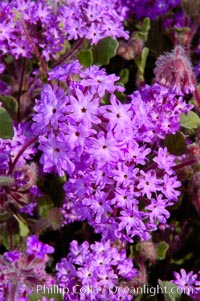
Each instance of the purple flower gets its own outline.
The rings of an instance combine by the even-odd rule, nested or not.
[[[83,94],[81,90],[77,89],[76,88],[75,94],[76,93],[75,98],[74,96],[70,96],[70,101],[69,112],[71,113],[71,117],[76,121],[79,122],[83,120],[87,120],[89,124],[94,123],[99,123],[100,121],[98,117],[97,118],[99,103],[99,98],[95,97],[92,93],[85,93]]]
[[[114,137],[112,133],[113,132],[108,132],[106,136],[103,132],[99,132],[97,138],[91,138],[90,141],[90,146],[88,150],[88,153],[93,154],[94,158],[99,161],[97,162],[101,165],[105,164],[105,162],[117,162],[120,156],[121,150],[120,152],[120,147],[122,143],[122,142],[117,141]]]
[[[169,154],[166,147],[163,149],[164,148],[159,148],[158,151],[157,156],[152,160],[157,163],[158,167],[158,168],[163,169],[170,175],[173,174],[173,170],[172,169],[174,165],[175,167],[174,156]]]
[[[180,273],[174,272],[174,274],[175,280],[172,280],[172,282],[176,284],[178,286],[182,293],[184,293],[188,295],[189,296],[194,297],[200,290],[199,283],[197,280],[198,275],[191,271],[187,274],[185,270],[181,268]]]
[[[171,177],[167,174],[166,174],[163,179],[162,191],[165,196],[166,197],[170,200],[174,200],[176,198],[180,195],[180,191],[175,190],[175,189],[180,187],[181,185],[181,184],[177,179],[176,177]]]
[[[43,166],[44,173],[45,172],[49,172],[53,171],[55,167],[56,167],[59,174],[61,176],[65,175],[65,172],[71,173],[75,168],[74,164],[71,160],[69,156],[70,156],[71,152],[68,153],[68,156],[66,154],[66,150],[68,149],[68,145],[63,136],[55,137],[51,134],[48,138],[42,137],[40,139],[40,145],[38,148],[43,151],[41,158],[40,157],[40,162]]]
[[[45,285],[48,287],[54,283],[54,278],[45,273],[46,258],[42,256],[36,256],[36,254],[30,254],[18,252],[18,256],[13,259],[13,251],[11,251],[6,253],[2,256],[0,256],[0,277],[1,281],[0,290],[0,297],[2,291],[5,298],[5,300],[13,300],[28,301],[27,296],[34,291],[37,287],[37,285]]]
[[[27,248],[26,253],[29,254],[34,254],[36,257],[43,258],[48,254],[54,253],[54,248],[51,246],[47,244],[44,244],[37,239],[39,238],[35,235],[31,235],[33,236],[28,236],[27,240],[26,241]]]
[[[129,104],[123,104],[119,102],[113,94],[110,99],[111,105],[109,105],[105,108],[107,109],[103,116],[104,117],[108,119],[108,124],[107,128],[109,132],[109,130],[115,130],[113,131],[119,134],[121,132],[126,131],[126,129],[131,127],[131,121],[132,113],[130,109],[131,105]]]
[[[147,197],[150,198],[151,198],[152,194],[159,190],[160,190],[160,185],[162,181],[158,179],[157,180],[156,173],[152,170],[145,173],[142,169],[140,172],[141,177],[139,177],[139,183],[137,186],[138,189],[140,189],[143,196],[146,194]]]
[[[121,251],[111,245],[110,241],[104,242],[96,242],[95,244],[89,245],[87,241],[80,245],[75,241],[73,241],[70,246],[70,251],[66,258],[62,258],[60,263],[56,265],[57,272],[56,276],[58,283],[61,287],[76,288],[75,292],[72,288],[66,296],[74,300],[77,291],[83,286],[89,289],[82,295],[80,300],[88,300],[91,296],[93,300],[105,300],[105,295],[108,300],[116,301],[115,294],[110,288],[117,284],[120,276],[125,280],[131,279],[137,275],[137,271],[133,267],[131,259],[126,258],[126,253],[124,249]],[[126,290],[124,297],[128,301],[130,296]],[[91,287],[99,288],[97,289],[91,295]],[[125,270],[121,269],[123,265],[125,265]]]
[[[95,96],[96,92],[100,97],[104,96],[105,92],[109,92],[111,94],[115,91],[124,91],[124,88],[121,86],[117,86],[116,87],[115,82],[119,80],[119,77],[113,74],[108,75],[105,71],[105,69],[98,69],[100,68],[94,65],[84,70],[80,73],[81,81],[81,85],[87,87],[87,86],[91,86],[91,91]],[[113,97],[113,104],[114,102],[114,95]]]
[[[165,209],[167,204],[167,200],[162,198],[162,195],[159,195],[157,199],[151,199],[151,203],[147,206],[146,205],[145,209],[151,212],[146,213],[149,215],[151,223],[155,223],[158,221],[161,223],[165,224],[166,223],[166,219],[168,219],[170,215],[170,213]],[[170,205],[169,203],[168,205]]]
[[[123,26],[123,22],[125,19],[124,9],[119,9],[119,3],[114,1],[107,1],[106,3],[102,0],[95,2],[90,0],[88,1],[84,0],[78,1],[73,0],[66,4],[59,6],[59,20],[63,23],[65,32],[67,33],[68,40],[76,40],[83,37],[90,40],[91,44],[97,44],[99,40],[109,36],[115,38],[122,37],[126,39],[128,38],[128,33],[124,30]]]
[[[33,119],[35,122],[32,127],[34,131],[41,133],[44,133],[48,131],[52,128],[56,130],[59,127],[59,123],[63,121],[64,120],[64,116],[65,108],[67,101],[67,99],[62,90],[57,88],[58,87],[54,87],[54,91],[50,85],[46,85],[43,89],[41,93],[41,99],[39,100],[36,99],[36,104],[34,108],[34,109],[37,114],[34,114]]]
[[[81,70],[81,66],[78,60],[76,60],[71,63],[61,65],[63,66],[58,66],[53,69],[54,70],[49,71],[49,79],[52,80],[57,80],[65,82],[70,76],[75,74],[79,74]]]

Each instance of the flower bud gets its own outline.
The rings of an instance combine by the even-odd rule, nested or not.
[[[157,257],[157,253],[156,248],[153,242],[149,241],[142,241],[144,242],[140,242],[140,248],[139,253],[140,251],[140,255],[144,260],[148,260],[152,263],[154,263]]]
[[[193,93],[195,90],[195,80],[191,64],[189,59],[186,54],[184,48],[178,44],[172,52],[162,55],[158,58],[156,62],[156,66],[154,70],[155,78],[156,82],[170,89],[174,92],[179,95],[190,93]]]

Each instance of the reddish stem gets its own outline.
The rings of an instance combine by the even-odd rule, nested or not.
[[[188,51],[190,49],[190,45],[194,36],[200,25],[200,17],[198,16],[193,25],[190,32],[189,33],[188,38],[185,43],[185,46]]]
[[[25,70],[26,64],[26,58],[23,58],[23,63],[22,68],[20,81],[19,86],[19,88],[17,100],[18,104],[18,108],[17,119],[19,123],[21,118],[20,105],[20,101],[21,95],[23,84]]]
[[[67,52],[64,56],[60,58],[61,59],[57,61],[53,66],[54,67],[55,67],[61,64],[67,59],[73,55],[83,43],[84,42],[84,38],[83,38],[79,40],[76,44],[71,51]]]
[[[46,65],[38,50],[29,33],[27,29],[24,21],[22,19],[22,23],[21,23],[25,34],[27,39],[32,47],[34,52],[38,59],[42,67],[42,68],[48,78],[48,70]]]
[[[199,109],[200,107],[200,94],[198,90],[197,85],[195,87],[194,95],[195,99],[197,102]]]
[[[190,166],[196,163],[197,162],[196,159],[192,159],[187,161],[186,161],[177,165],[172,169],[177,170],[178,170],[188,166]]]
[[[35,136],[23,146],[16,156],[13,162],[10,167],[9,173],[7,174],[11,174],[15,167],[18,161],[26,149],[32,144],[37,141],[39,135],[38,135],[36,136]]]

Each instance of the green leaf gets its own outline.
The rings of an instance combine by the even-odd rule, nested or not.
[[[172,259],[171,262],[172,263],[176,264],[177,265],[182,265],[186,262],[185,261],[189,260],[193,257],[193,253],[188,253],[186,256],[180,259],[176,260]]]
[[[15,181],[13,180],[15,179],[9,176],[0,176],[0,187],[5,186],[9,186],[13,184],[14,184]]]
[[[64,183],[67,181],[67,177],[65,176],[61,177],[55,177],[48,179],[46,179],[47,194],[51,197],[51,199],[55,205],[56,207],[60,207],[65,197],[65,193],[63,187]]]
[[[136,33],[136,38],[139,39],[143,39],[141,40],[146,41],[148,36],[148,33],[150,29],[150,19],[148,18],[144,18],[143,23],[141,25],[137,25],[137,27],[139,30],[140,31]]]
[[[146,18],[148,17],[144,18],[143,23],[141,29],[142,32],[147,33],[150,29],[150,18]]]
[[[90,67],[93,63],[93,55],[91,50],[81,50],[78,55],[77,57],[78,57],[80,63],[85,67]]]
[[[180,300],[181,294],[180,295],[180,290],[175,284],[168,281],[164,281],[158,280],[158,282],[160,286],[163,290],[164,297],[165,301],[176,301]]]
[[[150,28],[150,18],[147,18],[147,17],[143,19],[142,23],[137,24],[136,27],[139,31],[144,32],[148,32]]]
[[[178,32],[179,33],[183,33],[192,31],[191,30],[191,28],[189,27],[178,27],[174,26],[174,31]]]
[[[54,230],[59,230],[61,228],[63,220],[63,216],[59,209],[57,208],[52,208],[49,212],[47,218],[46,216],[46,221],[47,221],[49,226]]]
[[[157,259],[162,260],[166,258],[166,254],[169,247],[169,245],[164,241],[162,241],[158,243],[157,248]]]
[[[134,297],[134,301],[157,301],[157,296],[155,295],[156,296],[145,294],[140,294],[142,295],[138,295],[135,299]]]
[[[13,56],[11,55],[7,55],[5,58],[6,63],[9,64],[13,62]]]
[[[8,211],[3,211],[5,212],[0,212],[0,223],[3,222],[7,221],[10,217],[10,215],[6,212]]]
[[[178,199],[178,202],[175,202],[174,205],[170,206],[168,206],[168,211],[170,212],[174,210],[176,210],[180,207],[182,203],[183,197],[181,194]]]
[[[181,301],[194,301],[194,299],[190,297],[185,294],[182,294],[180,300]]]
[[[133,301],[157,301],[157,288],[149,285],[149,284],[137,288],[130,288],[130,293],[134,295],[135,293],[138,294],[139,292],[139,295],[133,299],[135,300]]]
[[[51,291],[51,287],[48,288],[46,287],[38,284],[37,287],[38,293],[33,293],[28,296],[28,300],[31,301],[35,301],[42,300],[42,297],[46,297],[47,300],[51,300],[49,299],[54,298],[55,301],[63,301],[63,296],[60,292],[58,287],[55,285],[56,286],[52,286],[52,294]],[[40,293],[40,289],[41,287],[41,291]],[[43,293],[42,291],[43,289]]]
[[[93,46],[92,53],[93,51],[94,64],[99,65],[97,66],[105,65],[109,64],[110,59],[116,55],[117,50],[118,46],[118,42],[112,38],[111,37],[107,37],[107,38],[102,39],[97,45]]]
[[[1,107],[0,108],[0,138],[5,139],[9,139],[13,137],[14,135],[13,127],[12,125],[12,121],[9,115],[5,109]]]
[[[45,217],[47,216],[51,208],[52,209],[54,206],[54,204],[52,200],[49,196],[45,195],[47,196],[43,196],[39,198],[38,203],[38,209],[40,216]]]
[[[181,126],[188,129],[196,129],[200,124],[200,119],[199,117],[195,112],[191,111],[187,114],[182,114],[181,117]]]
[[[130,74],[129,69],[125,68],[121,70],[119,74],[120,78],[120,82],[124,85],[129,81],[129,72]]]
[[[28,225],[27,225],[26,221],[22,219],[22,217],[15,215],[14,216],[18,222],[20,235],[22,237],[26,237],[28,235],[29,231]]]
[[[144,81],[144,74],[146,63],[147,57],[149,52],[149,48],[145,47],[144,47],[141,54],[135,59],[136,64],[138,68],[138,72],[139,78],[141,81]]]
[[[17,101],[14,97],[10,96],[0,95],[0,103],[1,101],[4,108],[5,108],[12,118],[14,118],[16,116],[18,109],[18,105]]]
[[[164,143],[170,153],[178,156],[181,155],[183,155],[186,151],[186,147],[187,147],[183,134],[180,132],[175,133],[177,134],[171,134],[167,135],[165,140]]]
[[[0,236],[0,240],[6,249],[9,250],[11,246],[10,245],[10,235],[9,237],[8,232],[6,236],[5,234],[3,238],[3,235],[1,238]],[[12,233],[12,240],[13,248],[17,248],[19,246],[20,242],[20,235],[18,233],[14,233],[13,235]]]

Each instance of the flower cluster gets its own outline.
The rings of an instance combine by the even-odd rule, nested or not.
[[[169,278],[171,270],[170,261],[175,267],[183,262],[180,272],[175,272],[171,285],[195,300],[200,301],[200,271],[187,273],[184,269],[184,262],[198,262],[198,250],[191,257],[181,250],[193,240],[195,250],[199,242],[194,238],[198,230],[198,218],[200,205],[199,174],[199,133],[200,119],[199,115],[200,97],[197,79],[200,70],[198,36],[200,5],[195,1],[163,0],[93,0],[4,0],[0,2],[0,224],[0,301],[28,301],[33,299],[39,301],[71,300],[76,301],[133,301],[136,295],[141,300],[144,287],[148,287],[148,281],[156,284],[156,277],[163,279],[158,266],[166,268],[165,279]],[[164,37],[161,33],[154,35],[161,28],[166,31]],[[54,246],[41,242],[38,235],[42,235],[43,239]],[[38,295],[38,285],[45,290]],[[163,52],[173,45],[172,52]],[[59,289],[56,296],[54,287]],[[157,58],[157,53],[165,53]],[[52,258],[47,255],[55,253]]]
[[[126,7],[119,7],[119,1],[114,1],[110,0],[106,1],[100,0],[96,1],[92,0],[84,0],[76,1],[72,0],[67,4],[61,5],[59,9],[59,19],[64,28],[65,32],[67,32],[67,36],[68,40],[76,40],[79,38],[85,38],[90,40],[91,44],[97,44],[98,41],[104,38],[109,36],[114,38],[121,37],[126,39],[129,37],[128,32],[124,30],[123,26],[123,22],[126,16]]]
[[[200,300],[198,299],[200,296],[200,276],[199,278],[198,274],[194,274],[193,271],[191,271],[187,274],[185,270],[181,268],[180,273],[174,272],[174,276],[175,280],[171,281],[177,285],[181,292],[183,292],[187,295],[192,297],[195,300]]]
[[[63,49],[66,39],[71,40],[76,40],[79,38],[85,38],[91,41],[92,44],[96,44],[100,40],[105,37],[111,36],[115,38],[119,37],[128,38],[128,32],[124,30],[123,25],[126,14],[126,9],[115,9],[120,7],[114,1],[96,1],[69,1],[69,3],[61,3],[57,2],[54,6],[44,0],[40,0],[36,2],[32,0],[12,0],[9,4],[6,2],[0,2],[0,30],[1,54],[4,55],[10,53],[16,58],[25,57],[32,57],[35,45],[40,48],[43,57],[48,61]]]
[[[35,147],[31,146],[27,148],[24,148],[24,150],[19,157],[20,152],[26,144],[28,144],[30,140],[31,131],[27,123],[20,123],[16,126],[14,126],[14,135],[13,139],[0,139],[0,210],[8,210],[11,203],[22,210],[27,211],[27,213],[32,214],[35,206],[35,201],[32,196],[34,195],[35,199],[38,192],[37,188],[35,185],[37,172],[37,168],[35,163],[31,161],[36,151]],[[27,208],[26,207],[29,199],[31,205]],[[18,157],[15,165],[15,159]],[[32,210],[30,207],[32,205]]]
[[[167,152],[166,148],[161,146],[160,141],[165,138],[167,134],[174,133],[180,128],[180,115],[190,110],[191,106],[186,104],[181,98],[159,85],[147,86],[129,96],[126,104],[120,104],[113,91],[123,91],[122,87],[114,84],[119,78],[113,75],[108,75],[96,66],[81,71],[77,61],[70,64],[58,67],[50,73],[50,80],[57,80],[67,83],[65,90],[60,88],[56,84],[52,87],[48,84],[43,89],[40,100],[36,100],[33,128],[39,136],[39,149],[43,152],[40,161],[45,172],[57,171],[61,177],[67,172],[69,179],[64,186],[66,196],[63,208],[67,208],[66,219],[87,219],[97,232],[102,233],[104,239],[118,239],[131,241],[135,235],[144,240],[149,239],[149,232],[155,230],[157,222],[165,223],[170,214],[165,208],[175,202],[180,194],[176,189],[181,186],[173,170],[175,157]],[[110,96],[110,104],[101,106],[101,100],[108,92]],[[80,75],[76,82],[72,80],[74,74],[78,73],[80,69]],[[151,149],[151,144],[155,142],[155,149]],[[73,214],[68,210],[73,207]]]
[[[116,294],[115,286],[123,286],[123,282],[130,280],[137,275],[137,270],[133,266],[132,260],[126,258],[126,253],[124,249],[119,250],[108,241],[106,243],[96,242],[90,245],[86,241],[80,245],[78,245],[77,241],[72,241],[70,245],[70,251],[66,258],[62,258],[61,262],[56,265],[57,272],[56,276],[59,286],[64,288],[68,288],[68,291],[65,296],[65,300],[95,300],[107,300],[111,301],[126,300],[132,300],[132,297],[127,290],[120,289]],[[83,293],[83,287],[85,288]]]
[[[36,45],[41,48],[43,57],[44,56],[47,61],[58,52],[62,50],[64,41],[64,35],[59,26],[56,14],[48,3],[49,2],[41,0],[36,2],[31,0],[17,1],[19,0],[12,0],[9,4],[5,2],[0,2],[0,9],[1,23],[0,27],[1,35],[1,53],[3,54],[11,53],[15,58],[24,57],[32,57],[33,51],[29,36],[30,35]]]
[[[16,250],[7,252],[2,256],[0,256],[0,278],[1,282],[0,287],[0,293],[1,301],[11,300],[28,301],[28,294],[32,293],[36,288],[39,283],[43,285],[50,286],[52,285],[54,280],[51,276],[46,273],[45,269],[46,263],[48,259],[47,253],[54,253],[54,248],[48,245],[38,241],[37,237],[35,235],[27,238],[27,248],[26,252],[21,252]]]
[[[159,16],[164,14],[168,12],[171,9],[180,5],[181,1],[179,0],[146,0],[139,3],[138,0],[133,0],[135,1],[129,0],[122,0],[122,3],[129,8],[130,12],[135,14],[138,19],[140,19],[144,17],[148,17],[154,20],[155,19]]]
[[[156,66],[154,70],[155,76],[156,81],[162,85],[169,88],[174,92],[179,95],[190,93],[193,93],[195,90],[195,84],[196,84],[191,64],[187,56],[183,47],[181,46],[176,46],[172,52],[162,55],[157,59]]]

